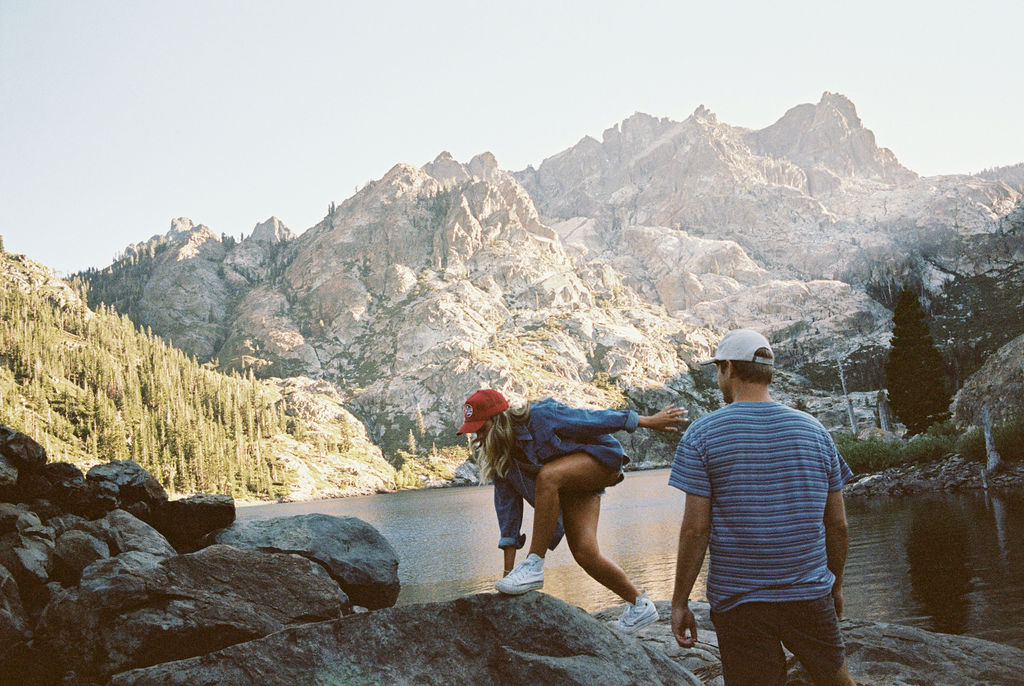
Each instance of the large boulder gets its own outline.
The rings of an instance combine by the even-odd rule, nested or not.
[[[30,437],[6,426],[0,424],[0,501],[11,502],[27,502],[35,498],[48,496],[49,483],[40,477],[40,472],[48,459],[43,447]]]
[[[33,439],[25,434],[14,430],[6,426],[0,425],[0,454],[10,464],[17,468],[19,472],[38,472],[45,465],[47,458],[45,449]]]
[[[22,602],[30,616],[36,616],[49,599],[49,591],[47,584],[50,580],[53,562],[54,540],[52,529],[41,524],[35,513],[24,511],[15,520],[15,530],[0,535],[0,563],[12,574],[18,585]]]
[[[69,584],[77,583],[83,570],[95,561],[109,557],[110,553],[108,544],[81,530],[69,530],[58,537],[55,542],[53,578],[57,580]]]
[[[105,472],[99,472],[98,478],[88,480],[77,466],[64,462],[46,464],[41,473],[50,485],[49,499],[64,512],[71,513],[87,519],[96,519],[119,506],[120,501],[118,484],[107,478]]]
[[[151,474],[133,460],[114,461],[94,466],[86,473],[86,481],[110,484],[116,491],[118,507],[126,509],[141,503],[144,512],[148,512],[168,500],[167,493]]]
[[[586,685],[668,684],[698,686],[701,682],[677,663],[600,623],[579,609],[545,594],[533,593],[511,598],[489,593],[443,602],[399,607],[351,616],[340,620],[294,627],[260,639],[194,658],[114,675],[111,686],[176,685],[207,683],[223,685],[324,683],[363,685],[460,685],[484,686],[489,684]]]
[[[23,504],[16,505],[11,503],[0,502],[0,535],[16,531],[16,523],[23,514],[28,511],[27,507]]]
[[[214,494],[199,494],[187,498],[164,502],[155,508],[150,519],[153,526],[165,536],[176,549],[183,552],[191,552],[198,548],[203,537],[212,532],[229,526],[234,522],[236,513],[234,500],[230,495]]]
[[[28,642],[31,636],[28,618],[22,606],[18,589],[15,579],[5,567],[0,564],[0,657],[0,685],[24,683],[24,677],[29,659]]]
[[[273,519],[238,522],[213,536],[215,542],[265,552],[281,552],[301,555],[321,563],[355,604],[372,610],[394,605],[399,595],[398,566],[397,554],[385,538],[372,526],[354,517],[340,517],[321,514],[310,514]]]
[[[972,637],[935,633],[912,627],[846,618],[840,624],[846,647],[848,669],[859,686],[892,686],[898,684],[932,684],[938,686],[959,686],[963,684],[1021,684],[1020,665],[1024,665],[1024,650]],[[720,684],[721,666],[717,638],[707,603],[691,603],[698,627],[698,643],[693,649],[680,648],[672,635],[670,623],[671,604],[665,601],[656,603],[660,613],[659,621],[639,631],[637,638],[652,650],[661,652],[692,670],[707,684]],[[812,680],[796,659],[787,652],[789,676],[786,683],[793,686],[811,684]],[[593,614],[600,621],[612,622],[621,611],[621,607]]]
[[[0,453],[0,492],[8,492],[16,485],[18,478],[18,471],[13,461]]]
[[[161,558],[174,557],[178,553],[171,544],[154,528],[123,510],[114,510],[106,515],[103,519],[104,525],[92,525],[90,533],[105,533],[107,543],[115,554],[133,551],[145,552]],[[86,527],[87,532],[91,527]]]
[[[29,635],[28,621],[21,603],[18,587],[13,575],[2,565],[0,565],[0,648],[5,648],[13,643],[26,640]]]
[[[95,679],[105,679],[115,672],[199,655],[278,631],[290,625],[339,618],[343,601],[338,586],[318,564],[297,556],[268,554],[217,545],[195,553],[162,559],[144,552],[131,552],[93,563],[84,569],[80,585],[55,596],[43,613],[35,630],[35,648],[51,659],[50,681],[71,670]]]

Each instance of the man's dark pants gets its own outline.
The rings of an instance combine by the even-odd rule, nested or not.
[[[722,660],[726,686],[783,686],[786,680],[786,663],[782,645],[797,657],[815,681],[827,680],[838,672],[844,661],[844,647],[831,594],[818,599],[806,601],[766,602],[744,603],[724,612],[711,611],[711,618],[715,626]]]

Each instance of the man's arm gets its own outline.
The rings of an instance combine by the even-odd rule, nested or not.
[[[849,536],[842,490],[830,491],[827,497],[824,515],[824,522],[826,538],[827,566],[836,578],[832,590],[837,616],[841,619],[843,615],[843,599],[842,586],[849,541]]]
[[[679,645],[683,647],[691,647],[696,643],[697,632],[695,619],[688,606],[689,595],[702,566],[709,539],[711,523],[711,498],[688,494],[686,496],[683,520],[680,530],[671,620],[673,633]],[[689,637],[685,635],[689,629]]]

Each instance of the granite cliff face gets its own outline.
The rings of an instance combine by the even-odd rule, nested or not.
[[[625,226],[662,226],[710,238],[733,239],[760,265],[780,276],[808,279],[839,278],[862,287],[881,281],[883,276],[911,277],[932,287],[943,278],[921,258],[938,241],[958,249],[957,238],[990,233],[1021,198],[1020,191],[999,180],[973,176],[920,177],[901,165],[891,151],[876,146],[873,133],[862,125],[853,104],[843,96],[826,92],[819,103],[798,105],[769,127],[754,132],[725,124],[703,106],[681,123],[638,114],[605,131],[602,142],[589,138],[533,167],[515,174],[536,201],[542,219],[552,225],[589,218],[595,222],[592,232],[610,246],[616,245]]]
[[[1024,259],[1020,190],[1012,186],[1013,168],[982,176],[919,177],[877,144],[847,97],[826,92],[819,103],[796,106],[767,128],[754,131],[725,124],[703,106],[681,123],[639,114],[522,172],[503,172],[489,152],[462,164],[446,152],[421,168],[400,164],[331,210],[324,220],[296,238],[275,218],[238,242],[180,218],[166,235],[130,249],[153,255],[136,280],[137,296],[122,303],[136,320],[203,359],[266,376],[324,378],[389,456],[410,441],[450,445],[455,411],[470,389],[489,384],[518,399],[551,394],[581,404],[653,407],[672,399],[701,412],[715,403],[709,381],[689,373],[693,361],[711,351],[720,332],[739,325],[760,328],[778,344],[786,385],[831,390],[838,387],[837,357],[845,363],[848,384],[855,390],[877,390],[891,325],[888,307],[902,284],[918,284],[942,322],[947,347],[969,339],[970,350],[960,350],[960,381],[981,364],[981,358],[1024,330],[1014,319],[1020,304],[1011,301]],[[970,331],[985,293],[999,297],[998,335]],[[664,445],[629,436],[627,449],[668,453]]]
[[[464,166],[444,154],[423,169],[400,164],[338,207],[334,213],[291,245],[281,284],[305,339],[316,349],[322,372],[346,392],[357,415],[369,421],[374,437],[386,444],[405,440],[418,410],[431,439],[450,440],[452,417],[469,391],[483,384],[501,388],[515,399],[550,394],[596,404],[619,404],[624,391],[642,405],[645,392],[668,383],[684,395],[692,391],[685,362],[677,350],[707,348],[706,336],[642,300],[605,265],[576,266],[567,254],[556,232],[540,222],[530,197],[511,175],[499,171],[491,155],[480,155]]]

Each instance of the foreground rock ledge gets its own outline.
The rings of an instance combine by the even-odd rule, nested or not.
[[[444,602],[390,608],[337,620],[292,627],[263,638],[232,646],[206,655],[124,672],[112,678],[112,686],[219,684],[224,686],[257,684],[440,685],[535,684],[625,686],[629,684],[699,686],[702,681],[662,653],[618,632],[579,609],[542,593],[530,593],[513,599],[486,593]]]
[[[902,686],[906,685],[959,686],[982,684],[989,686],[1018,685],[1023,683],[1024,650],[974,637],[936,633],[912,627],[847,618],[841,622],[850,673],[859,686]],[[698,645],[692,649],[680,649],[671,632],[670,620],[671,602],[656,602],[660,615],[659,621],[641,630],[636,637],[650,649],[664,654],[693,672],[706,686],[720,686],[722,674],[717,639],[707,603],[690,603],[698,623]],[[812,685],[812,680],[789,653],[787,686]],[[621,607],[595,613],[595,618],[609,622],[618,617]]]

